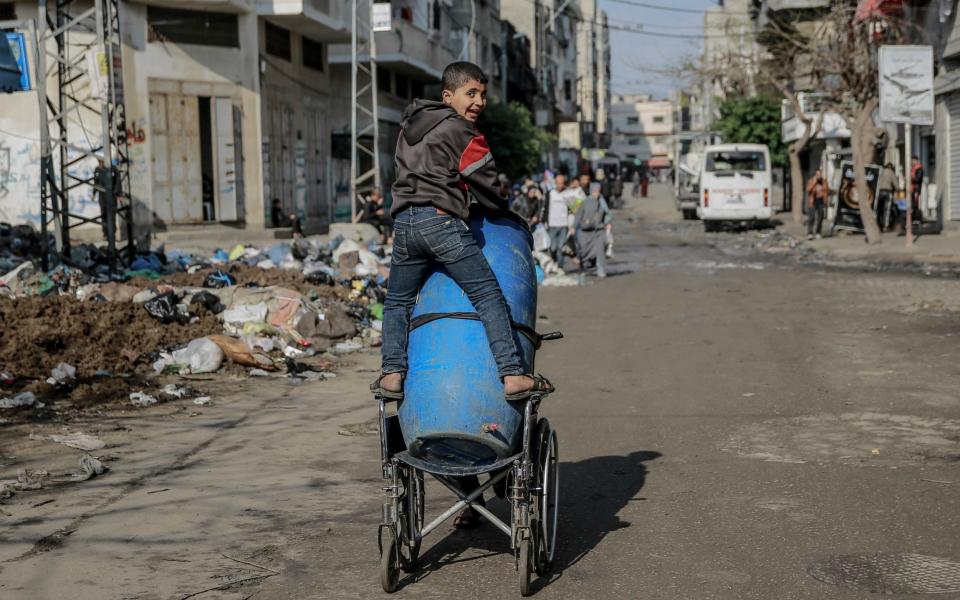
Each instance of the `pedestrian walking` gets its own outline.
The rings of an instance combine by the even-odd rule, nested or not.
[[[889,230],[894,226],[896,207],[895,202],[897,190],[897,177],[895,167],[890,163],[886,163],[881,171],[878,181],[877,204],[877,215],[881,231]]]
[[[554,188],[548,193],[546,222],[551,240],[551,253],[558,266],[562,269],[566,261],[562,249],[567,240],[569,227],[569,216],[576,197],[575,191],[568,188],[565,175],[559,174],[554,179]]]
[[[569,228],[569,234],[576,236],[581,272],[595,265],[596,276],[601,278],[606,277],[605,257],[606,232],[612,228],[612,216],[606,201],[601,193],[601,185],[597,183],[592,183],[589,189],[589,194],[575,213],[573,225]]]
[[[639,169],[635,169],[631,177],[632,187],[631,194],[634,199],[640,198],[641,184],[641,177]]]
[[[913,156],[912,159],[910,186],[911,210],[913,210],[915,216],[919,216],[918,213],[920,206],[921,194],[925,172],[918,156]]]
[[[644,161],[641,166],[641,179],[640,183],[641,189],[641,198],[648,198],[648,189],[650,178],[649,170],[647,165]]]
[[[808,210],[807,229],[807,236],[808,240],[814,239],[814,234],[817,240],[822,238],[821,232],[825,209],[827,200],[829,196],[829,186],[820,169],[817,169],[814,175],[808,182],[806,189]]]

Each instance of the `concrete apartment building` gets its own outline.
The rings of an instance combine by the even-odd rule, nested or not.
[[[670,168],[673,160],[673,129],[674,107],[670,100],[653,100],[649,95],[641,94],[613,95],[610,109],[611,129],[611,142],[609,150],[628,162],[642,161],[650,168],[656,170]]]
[[[245,229],[245,236],[270,235],[271,202],[276,198],[285,212],[299,214],[308,232],[323,231],[333,219],[349,219],[350,64],[351,8],[349,0],[127,0],[120,3],[124,94],[129,142],[131,195],[139,235],[151,233],[173,238]],[[532,64],[535,27],[528,33],[502,16],[511,7],[530,8],[531,19],[539,4],[524,0],[392,0],[392,30],[377,33],[380,176],[387,193],[393,177],[393,153],[403,110],[414,97],[438,97],[442,67],[459,57],[480,63],[491,77],[490,95],[519,101],[533,108],[536,97],[549,99],[548,122],[578,120],[576,41],[580,15],[576,5],[554,15],[552,30],[539,38],[551,55],[542,57],[548,93],[540,93]],[[40,193],[39,101],[35,91],[0,97],[0,221],[39,223]],[[37,19],[37,3],[0,1],[0,14],[9,20]],[[90,191],[71,193],[71,210],[91,217],[100,210]],[[92,117],[70,124],[80,140],[97,121]],[[90,159],[75,166],[89,176],[97,164]]]
[[[759,48],[756,43],[754,21],[751,17],[755,0],[720,0],[717,6],[711,7],[704,12],[704,42],[701,61],[703,71],[701,96],[705,101],[703,106],[705,123],[708,128],[717,115],[719,101],[730,95],[755,95],[757,90],[756,73]]]
[[[324,159],[330,155],[329,111],[334,99],[327,59],[328,44],[349,39],[350,26],[344,3],[258,0],[121,2],[120,7],[124,93],[130,157],[131,193],[138,229],[156,232],[185,226],[222,224],[257,231],[269,225],[270,199],[279,198],[285,211],[299,213],[309,229],[322,229],[329,221],[328,205],[332,190]],[[17,222],[39,222],[39,108],[36,92],[21,92],[2,99],[0,145],[19,144],[11,154],[29,158],[11,167],[21,174],[1,217]],[[15,3],[14,10],[18,19],[37,19],[37,3]],[[99,209],[91,197],[72,199],[72,207],[90,216]]]

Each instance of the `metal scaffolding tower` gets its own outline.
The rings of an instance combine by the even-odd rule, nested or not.
[[[121,47],[118,0],[95,0],[92,4],[78,0],[39,0],[37,31],[37,92],[40,103],[41,169],[41,229],[44,240],[50,224],[54,229],[59,252],[65,260],[70,261],[71,229],[86,224],[100,225],[107,240],[107,250],[111,265],[115,266],[117,255],[117,217],[122,220],[127,244],[126,249],[131,259],[135,251],[133,239],[133,218],[130,196],[129,168],[120,51]],[[86,216],[75,208],[82,201],[98,203],[94,217]],[[43,266],[47,270],[49,257],[44,251]]]
[[[379,134],[377,73],[375,36],[372,23],[373,0],[352,0],[351,75],[351,94],[352,98],[351,121],[351,173],[350,177],[351,221],[357,221],[359,193],[381,188],[379,152]],[[365,157],[371,159],[372,167],[362,172],[360,162]]]

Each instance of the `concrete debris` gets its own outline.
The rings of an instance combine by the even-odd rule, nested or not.
[[[158,401],[155,397],[142,392],[134,392],[129,395],[130,402],[135,406],[144,407],[154,405],[158,403]]]
[[[109,469],[102,463],[102,461],[88,454],[85,454],[80,458],[79,465],[81,472],[74,476],[81,481],[89,480],[104,473]]]

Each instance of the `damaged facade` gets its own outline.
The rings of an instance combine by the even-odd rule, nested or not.
[[[298,217],[306,234],[325,232],[331,222],[350,220],[351,2],[344,0],[122,0],[119,4],[123,89],[129,150],[130,196],[138,238],[178,241],[202,234],[231,238],[241,228],[247,237],[273,237],[272,207],[280,207],[284,225],[292,213]],[[415,97],[438,97],[442,67],[455,60],[477,61],[490,76],[490,97],[518,101],[534,109],[536,98],[552,94],[550,118],[541,124],[555,132],[559,121],[580,120],[576,63],[579,8],[570,7],[554,22],[550,46],[562,61],[548,75],[549,89],[544,91],[529,57],[537,57],[525,29],[507,20],[517,2],[479,1],[473,14],[469,0],[395,0],[391,3],[392,31],[376,32],[381,180],[387,196],[394,172],[392,154],[404,107]],[[2,96],[0,116],[0,222],[40,224],[40,107],[36,90]],[[608,78],[590,92],[589,110],[583,113],[591,132],[603,131]],[[0,21],[37,22],[38,2],[0,2]],[[71,211],[93,217],[100,209],[91,189],[71,191]],[[95,124],[89,117],[72,121],[78,140],[91,133]],[[96,226],[80,228],[79,239],[101,241]],[[91,171],[97,167],[91,158],[77,167]],[[586,63],[593,76],[603,58]],[[475,17],[473,27],[464,26],[464,15]],[[76,0],[78,10],[94,4]],[[592,18],[604,17],[594,6]]]

